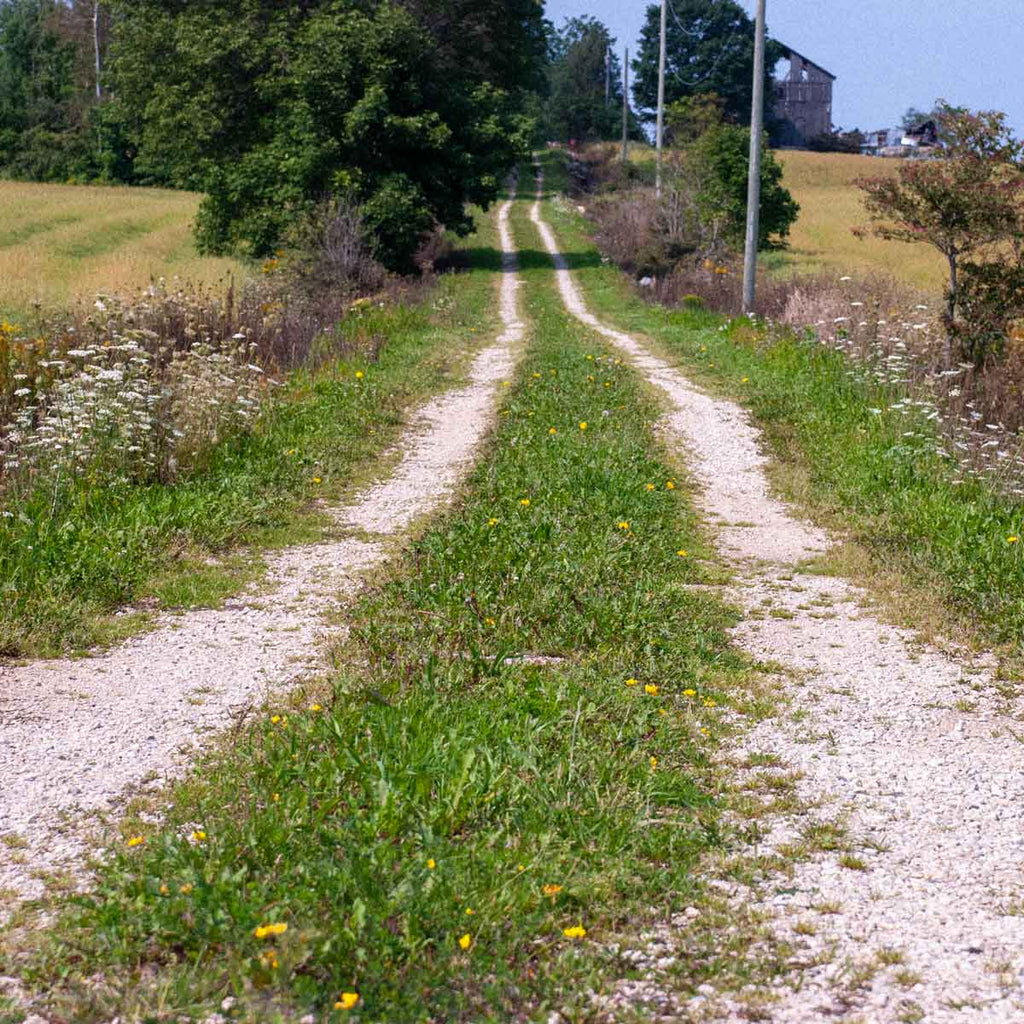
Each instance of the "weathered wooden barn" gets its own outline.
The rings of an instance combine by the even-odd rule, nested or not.
[[[776,143],[783,146],[804,147],[812,138],[832,132],[832,108],[833,86],[836,76],[791,48],[784,46],[783,59],[790,62],[787,76],[776,79],[774,87],[775,113],[781,124]]]

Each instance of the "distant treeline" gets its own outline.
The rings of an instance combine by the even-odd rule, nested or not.
[[[100,181],[193,189],[206,194],[195,230],[201,250],[259,256],[272,252],[295,224],[332,204],[356,211],[373,255],[394,269],[407,269],[424,235],[440,226],[461,235],[471,227],[466,206],[492,202],[508,169],[539,140],[618,138],[622,106],[621,64],[606,26],[589,17],[570,20],[556,30],[535,0],[0,0],[0,175],[44,181]],[[707,21],[708,9],[715,15],[707,40],[708,67],[697,80],[742,110],[747,98],[739,84],[753,29],[734,0],[686,0],[684,17]],[[650,115],[657,5],[650,5],[635,73],[634,99],[641,121]],[[639,135],[639,120],[630,114],[629,134]],[[708,58],[724,46],[729,60]],[[682,88],[675,78],[670,99]]]

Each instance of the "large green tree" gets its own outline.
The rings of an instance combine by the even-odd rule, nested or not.
[[[549,138],[564,141],[571,139],[586,141],[618,137],[621,130],[621,63],[613,52],[614,40],[601,22],[589,16],[566,19],[562,28],[552,33],[550,41],[548,70],[549,94],[544,110],[544,125]]]
[[[204,251],[239,250],[260,256],[275,247],[291,222],[328,196],[359,204],[381,259],[394,268],[406,268],[420,236],[436,222],[462,234],[472,227],[466,204],[488,205],[496,196],[503,175],[525,147],[529,125],[518,112],[520,93],[535,82],[543,43],[541,9],[533,0],[471,4],[466,0],[226,0],[212,5],[172,0],[120,0],[112,67],[119,119],[136,150],[135,173],[145,179],[205,191],[196,234]],[[503,9],[504,21],[487,26],[492,7]]]
[[[671,0],[666,33],[666,103],[670,104],[686,97],[714,92],[722,99],[726,119],[749,125],[752,103],[754,24],[740,5],[733,0]],[[657,101],[660,30],[660,4],[649,4],[642,29],[639,53],[634,63],[634,99],[648,121],[654,119]],[[780,45],[769,39],[766,54],[766,87],[770,82],[771,74],[782,53]],[[765,88],[766,98],[772,95],[771,88]]]

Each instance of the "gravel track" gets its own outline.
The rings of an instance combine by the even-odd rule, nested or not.
[[[536,203],[531,214],[555,263],[558,285],[568,311],[626,353],[635,368],[665,392],[670,408],[664,425],[685,451],[700,492],[699,501],[737,578],[728,596],[749,613],[734,632],[735,642],[760,660],[773,660],[794,672],[779,681],[790,689],[794,712],[754,727],[737,753],[772,753],[800,777],[796,793],[816,810],[775,819],[774,831],[753,852],[766,855],[799,838],[811,820],[842,821],[850,849],[820,854],[794,864],[794,876],[733,892],[735,900],[771,913],[775,935],[793,945],[792,970],[771,988],[747,995],[775,1000],[755,1018],[787,1024],[828,1021],[1018,1024],[1024,1021],[1024,749],[1018,700],[1007,717],[986,659],[953,659],[872,616],[864,593],[843,580],[801,573],[797,564],[828,549],[824,532],[800,520],[770,493],[756,429],[738,405],[706,395],[628,334],[607,328],[589,313]],[[666,1002],[650,972],[656,1020],[753,1019],[743,998],[717,995],[706,985],[694,1000]],[[637,983],[623,982],[624,1000]]]
[[[323,667],[320,648],[324,615],[353,595],[362,577],[387,557],[381,543],[349,538],[286,550],[269,558],[268,579],[256,589],[226,602],[221,609],[160,616],[155,630],[89,659],[43,661],[20,666],[0,665],[0,902],[12,911],[16,897],[38,896],[46,885],[39,873],[67,867],[79,878],[92,813],[116,812],[129,793],[160,786],[188,765],[189,755],[226,727]],[[490,425],[496,381],[513,370],[513,349],[525,331],[516,311],[516,258],[508,225],[509,201],[497,216],[504,258],[500,307],[505,331],[473,360],[467,385],[433,400],[414,415],[402,460],[390,478],[365,490],[349,507],[334,510],[339,523],[384,537],[400,535],[417,518],[437,508],[449,496]]]

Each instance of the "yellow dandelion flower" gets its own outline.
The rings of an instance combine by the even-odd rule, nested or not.
[[[338,1010],[349,1010],[356,1006],[360,999],[359,993],[353,992],[343,992],[339,1000],[335,1002],[333,1009]]]
[[[488,521],[488,526],[492,527],[496,525],[500,521],[496,518],[491,517]]]
[[[696,695],[696,691],[692,688],[688,688],[683,691],[683,695],[687,697],[693,697]]]
[[[626,687],[635,687],[637,684],[637,680],[634,678],[628,678],[625,682]]]
[[[529,498],[520,499],[520,505],[524,507],[529,507],[530,503],[531,503]]]
[[[549,897],[553,897],[563,889],[562,885],[548,884],[543,886],[542,891],[545,896]]]
[[[279,922],[259,926],[254,929],[255,938],[262,939],[283,934],[288,930],[288,924],[285,922]]]
[[[274,793],[273,793],[271,798],[273,802],[278,802],[280,798],[280,794],[276,792]]]
[[[361,379],[365,376],[364,375],[363,371],[357,371],[355,374],[356,379]]]
[[[622,530],[629,530],[630,526],[629,521],[621,521],[617,523],[617,527]]]
[[[475,915],[475,910],[470,907],[466,907],[465,912],[466,916],[471,916]]]
[[[652,770],[656,769],[658,762],[657,758],[653,756],[649,756],[649,763]]]
[[[322,706],[318,703],[313,703],[310,707],[311,712],[318,712],[322,710]]]
[[[563,935],[568,938],[573,939],[581,939],[585,937],[587,933],[585,928],[581,925],[568,927],[563,929]]]
[[[281,716],[276,714],[271,717],[272,724],[279,724],[281,721]]]
[[[548,430],[549,435],[553,435],[557,434],[557,429],[553,427],[552,427]]]
[[[458,943],[461,949],[468,950],[472,942],[471,934],[465,933],[459,938]]]
[[[314,477],[313,476],[312,481],[314,484],[318,484],[322,483],[322,479],[319,477]]]
[[[200,843],[206,840],[207,836],[204,830],[194,830],[191,835],[191,840],[196,843]]]
[[[491,627],[496,626],[496,619],[488,617],[484,621],[486,626]]]
[[[655,684],[646,684],[644,688],[644,692],[648,695],[658,695],[659,691],[659,686]]]
[[[593,360],[594,357],[590,354],[589,353],[586,357],[587,360]]]
[[[581,421],[579,424],[579,428],[582,432],[586,430],[588,425],[586,421]]]
[[[167,895],[169,892],[169,887],[165,884],[161,884],[159,888],[160,895]]]
[[[146,841],[144,836],[134,836],[129,838],[127,842],[127,847],[132,848],[138,846],[142,844]]]
[[[667,481],[665,486],[667,490],[671,490],[675,489],[675,485],[673,480]]]
[[[663,716],[667,715],[667,711],[663,708],[659,708],[659,715]]]
[[[1007,537],[1007,544],[1015,544],[1019,542],[1019,537],[1015,535],[1010,535],[1012,536]]]
[[[744,377],[741,379],[741,383],[746,383],[750,382],[748,377]]]
[[[433,858],[429,858],[426,863],[427,869],[433,871],[436,867],[436,862]]]
[[[688,557],[688,553],[686,549],[679,549],[677,552],[677,556],[683,558]]]
[[[191,883],[187,883],[179,887],[179,892],[186,895],[190,893],[193,889],[193,885]]]
[[[521,863],[517,865],[517,871],[521,873],[521,872],[525,871],[525,866],[525,865],[521,864]]]
[[[649,484],[646,484],[646,490],[649,492],[654,491],[656,488],[655,484],[651,483],[647,483]]]

